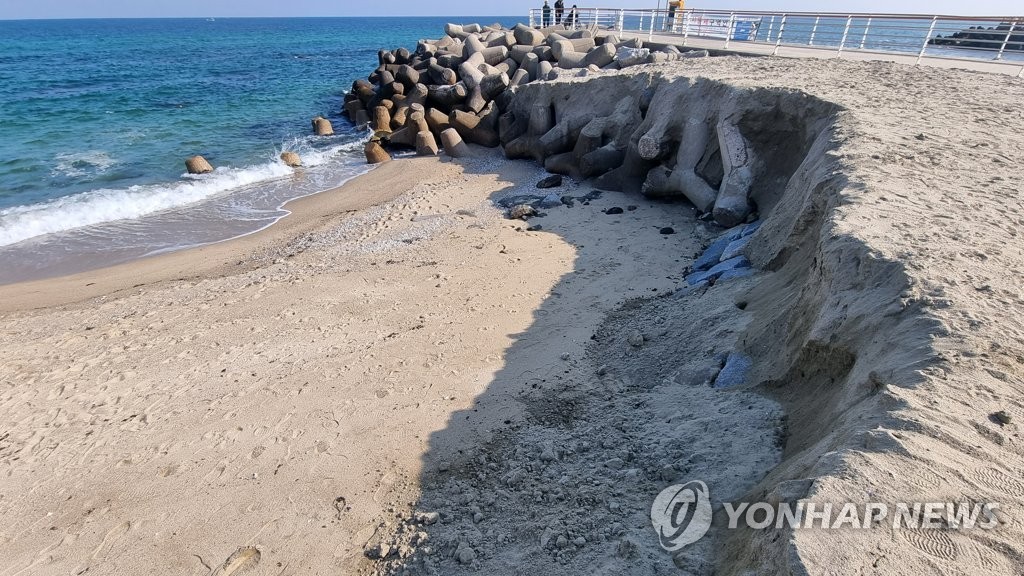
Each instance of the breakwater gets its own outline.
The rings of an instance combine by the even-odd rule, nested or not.
[[[561,27],[534,29],[519,25],[510,31],[500,26],[448,25],[441,39],[420,41],[414,53],[406,49],[379,51],[379,67],[365,80],[357,80],[345,98],[344,111],[355,124],[373,128],[375,136],[366,146],[367,161],[377,164],[390,158],[385,149],[414,148],[418,154],[433,155],[443,148],[447,156],[464,156],[463,142],[489,147],[502,146],[508,158],[534,158],[552,173],[597,179],[599,187],[614,190],[639,190],[651,197],[685,197],[702,212],[711,213],[718,222],[729,227],[753,217],[757,207],[750,199],[751,186],[761,161],[737,126],[743,111],[736,109],[694,110],[675,120],[660,119],[643,124],[643,134],[635,131],[654,99],[654,91],[639,95],[633,102],[624,100],[605,115],[595,116],[591,108],[555,110],[550,104],[526,109],[516,105],[516,92],[529,83],[552,80],[569,71],[580,77],[638,65],[709,56],[705,51],[682,52],[674,46],[644,47],[642,40],[621,41],[612,35],[596,39],[590,30],[567,30]],[[681,139],[690,139],[690,146],[679,147]],[[628,146],[635,135],[635,147]]]
[[[979,49],[993,51],[1024,51],[1024,24],[1006,22],[993,27],[973,26],[946,36],[941,35],[929,40],[929,45]]]

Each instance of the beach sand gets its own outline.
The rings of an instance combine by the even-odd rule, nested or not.
[[[323,570],[355,566],[379,515],[412,498],[429,436],[443,429],[454,410],[467,410],[508,362],[507,352],[566,274],[579,274],[578,289],[559,295],[566,300],[547,321],[550,330],[530,339],[544,349],[520,359],[523,372],[547,373],[564,364],[561,353],[579,357],[595,326],[624,297],[668,292],[679,282],[683,262],[699,248],[692,215],[674,205],[661,205],[612,193],[538,220],[553,231],[525,232],[526,222],[506,220],[490,203],[494,196],[531,190],[544,171],[526,162],[506,163],[493,153],[484,151],[463,166],[430,158],[391,162],[341,188],[289,204],[293,214],[269,230],[237,240],[67,278],[2,288],[5,312],[3,411],[11,425],[4,437],[3,547],[10,571],[77,572],[84,569],[135,572],[150,566],[183,572],[221,563],[239,547],[258,545],[264,556],[274,557],[264,543],[274,541],[285,565]],[[482,431],[522,417],[522,408],[509,396],[496,421],[481,422]],[[605,216],[601,207],[636,203],[627,216]],[[658,229],[672,225],[688,232],[666,237]],[[606,223],[619,223],[620,231],[609,234]],[[469,447],[483,438],[464,438]]]
[[[544,169],[485,150],[464,161],[405,159],[384,164],[340,188],[288,204],[293,214],[266,230],[240,239],[64,278],[0,287],[0,416],[0,575],[180,573],[186,574],[462,573],[629,574],[707,573],[794,573],[963,574],[1021,572],[1024,455],[1019,439],[1024,365],[1020,182],[1024,181],[1024,84],[1001,76],[875,63],[719,58],[636,70],[642,73],[705,77],[739,89],[799,90],[837,106],[822,147],[804,165],[811,190],[781,197],[747,252],[761,271],[755,276],[676,295],[687,267],[722,230],[699,220],[689,204],[660,202],[572,182],[557,191],[577,199],[528,222],[505,219],[494,201],[535,191]],[[710,537],[674,560],[660,549],[648,516],[659,490],[688,478],[706,481],[717,500],[781,498],[785,488],[822,501],[972,500],[1002,502],[1002,525],[995,531],[728,532],[716,524]],[[735,349],[753,356],[755,385],[722,392],[709,387],[723,355]],[[1007,425],[990,418],[999,409],[1012,415]]]

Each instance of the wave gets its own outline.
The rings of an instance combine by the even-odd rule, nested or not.
[[[201,175],[185,175],[177,182],[135,186],[119,189],[98,189],[36,204],[17,206],[0,210],[0,246],[6,246],[39,236],[120,220],[134,219],[164,211],[184,207],[244,187],[292,175],[295,170],[283,164],[277,157],[283,149],[298,152],[306,167],[320,166],[341,153],[352,153],[362,148],[362,141],[350,141],[323,149],[314,149],[307,139],[297,138],[284,144],[274,152],[273,159],[265,163],[241,168],[220,167],[212,173]],[[66,155],[71,163],[95,160],[99,157],[90,153]]]

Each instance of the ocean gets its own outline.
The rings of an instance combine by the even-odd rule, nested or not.
[[[259,18],[0,21],[0,283],[46,277],[231,238],[264,228],[288,213],[281,208],[286,201],[332,188],[368,170],[361,150],[368,133],[358,132],[341,114],[342,96],[355,79],[367,76],[376,66],[379,48],[415,47],[418,39],[439,36],[446,21],[515,24],[516,18],[466,17],[462,18]],[[184,159],[199,153],[218,168],[212,175],[187,176]],[[331,119],[337,133],[331,137],[313,137],[309,121],[318,114]],[[290,169],[277,159],[282,150],[298,151],[306,167]]]

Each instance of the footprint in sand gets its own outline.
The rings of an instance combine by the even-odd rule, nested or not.
[[[1007,494],[1017,496],[1024,496],[1024,484],[1010,476],[1011,475],[994,468],[984,468],[977,471],[975,475],[979,482],[984,485],[992,487]]]
[[[261,558],[261,553],[256,547],[244,547],[237,550],[214,572],[212,576],[234,576],[239,575],[257,566]]]
[[[955,542],[941,529],[909,529],[901,532],[906,539],[917,549],[931,556],[942,560],[951,561],[955,560],[959,554],[959,548]]]
[[[979,544],[975,544],[972,550],[978,564],[985,569],[986,573],[1007,573],[1010,571],[1008,566],[1004,559],[992,549]]]
[[[924,466],[918,466],[907,476],[907,480],[911,483],[921,488],[928,489],[936,488],[944,483],[942,477]]]

